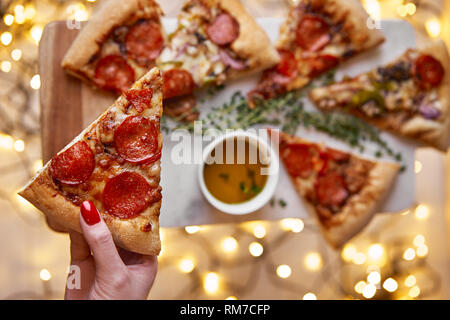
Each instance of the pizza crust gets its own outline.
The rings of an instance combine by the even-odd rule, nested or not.
[[[419,116],[417,116],[411,119],[402,126],[400,130],[402,134],[411,137],[415,137],[424,142],[428,143],[445,152],[449,146],[450,134],[450,60],[448,52],[444,43],[442,40],[435,40],[424,48],[418,51],[422,53],[431,55],[440,61],[445,71],[444,77],[438,91],[440,99],[442,116],[441,117],[442,121],[429,120]]]
[[[144,15],[150,17],[158,17],[164,14],[157,3],[153,0],[107,0],[90,19],[80,32],[63,59],[62,66],[67,72],[89,83],[90,79],[89,73],[94,71],[89,69],[92,57],[101,51],[103,43],[108,37],[113,29],[119,26],[130,24],[130,18],[139,11],[144,11]]]
[[[159,217],[161,204],[161,200],[148,207],[140,216],[130,219],[119,219],[111,216],[105,213],[100,213],[108,226],[117,245],[127,250],[147,255],[158,255],[161,248],[159,233]],[[45,214],[51,220],[68,229],[82,233],[79,221],[80,208],[65,198],[58,190],[49,174],[49,166],[51,162],[50,160],[23,189],[17,193],[25,198]],[[162,80],[161,73],[158,68],[154,68],[134,84],[132,88],[137,89],[141,88],[146,83],[151,83],[159,88],[159,93],[154,92],[153,99],[159,100],[157,113],[161,118],[162,114],[162,92],[161,94]],[[88,132],[99,123],[99,122],[112,108],[123,103],[122,95],[117,101],[102,114],[99,118],[83,131],[70,143],[59,152],[62,153],[78,141]],[[140,230],[141,220],[151,222],[152,228],[150,232],[144,232]],[[160,167],[160,160],[154,164]],[[145,219],[142,217],[145,213]]]
[[[305,198],[312,181],[308,181],[303,184],[303,179],[290,176],[297,192],[304,201],[307,209],[316,220],[322,233],[328,242],[336,249],[340,247],[346,242],[360,232],[370,221],[378,208],[391,188],[400,169],[400,165],[396,163],[384,162],[373,162],[374,166],[370,171],[365,185],[358,193],[351,196],[346,204],[339,213],[334,214],[332,218],[327,220],[327,225],[324,225],[320,220],[314,206]],[[310,144],[322,146],[324,144],[316,144],[303,139],[280,132],[280,141],[287,143],[291,143]],[[352,157],[359,158],[352,154]]]
[[[376,29],[369,29],[370,17],[367,13],[359,0],[329,0],[330,4],[328,5],[334,5],[337,15],[347,15],[347,20],[343,27],[347,29],[350,39],[357,49],[362,51],[367,50],[384,42],[385,38],[380,30]]]
[[[367,183],[358,194],[354,195],[343,208],[343,210],[335,215],[331,221],[332,226],[326,227],[319,223],[322,232],[330,244],[336,249],[340,247],[351,238],[361,231],[370,221],[378,208],[379,204],[383,201],[391,188],[400,168],[399,164],[393,163],[384,163],[378,162],[370,172]]]
[[[260,71],[271,67],[279,63],[280,59],[279,55],[276,49],[272,44],[269,38],[262,28],[248,12],[239,0],[219,0],[213,1],[209,0],[210,3],[215,2],[224,10],[231,14],[238,22],[241,30],[245,30],[245,32],[240,32],[238,37],[230,46],[232,50],[238,54],[238,56],[247,58],[248,66],[247,70],[241,71],[233,70],[229,72],[229,78],[232,79]]]

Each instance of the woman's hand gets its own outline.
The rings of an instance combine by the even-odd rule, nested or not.
[[[71,246],[71,265],[79,268],[81,277],[79,290],[66,287],[65,299],[146,299],[153,284],[157,270],[157,259],[153,256],[146,256],[130,252],[116,247],[113,241],[111,233],[99,214],[93,203],[89,201],[84,201],[81,207],[80,223],[83,231],[83,235],[76,232],[70,232]]]

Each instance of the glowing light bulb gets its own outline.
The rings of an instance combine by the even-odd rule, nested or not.
[[[415,163],[415,172],[416,174],[420,173],[423,167],[422,163],[420,161],[416,160]]]
[[[30,31],[30,34],[32,38],[36,45],[38,45],[41,39],[43,31],[42,27],[38,26],[33,26]]]
[[[256,225],[253,230],[253,233],[256,238],[260,239],[264,238],[266,234],[266,230],[264,226],[262,225]]]
[[[381,12],[380,5],[377,0],[364,0],[363,3],[364,7],[369,15],[373,18],[373,19],[378,20],[381,18]]]
[[[38,74],[34,75],[30,81],[30,85],[32,89],[38,90],[40,88],[41,84],[40,76],[41,75]]]
[[[417,281],[415,276],[413,275],[409,275],[405,280],[405,282],[404,282],[407,287],[411,287],[415,285]]]
[[[14,147],[15,151],[19,152],[23,152],[25,149],[25,144],[23,140],[19,139],[14,142]]]
[[[12,149],[14,144],[14,139],[10,136],[5,134],[1,134],[0,132],[0,147],[7,150],[11,150]]]
[[[32,5],[28,5],[25,7],[24,14],[25,18],[29,20],[33,19],[35,17],[36,13],[36,9]]]
[[[415,250],[411,248],[407,248],[409,249],[406,249],[403,255],[403,258],[408,261],[410,261],[414,259],[415,257]]]
[[[264,250],[263,246],[260,243],[256,242],[252,242],[249,246],[249,251],[252,256],[257,257],[261,256],[263,254]]]
[[[14,49],[11,53],[11,56],[14,61],[19,61],[22,57],[22,50],[18,49]]]
[[[200,229],[200,227],[198,226],[187,226],[186,225],[185,230],[188,234],[193,234],[197,233]]]
[[[11,33],[7,31],[5,32],[3,32],[0,37],[0,41],[1,41],[3,45],[7,46],[11,44],[13,37]]]
[[[417,256],[422,258],[426,256],[428,253],[428,247],[424,244],[425,245],[420,245],[416,250],[416,252]]]
[[[289,278],[292,272],[291,268],[287,265],[283,264],[278,266],[276,272],[279,277],[284,279]]]
[[[354,287],[355,292],[360,293],[358,294],[362,294],[364,287],[368,284],[364,281],[360,281],[356,283]]]
[[[383,286],[384,289],[389,292],[395,292],[398,288],[398,284],[396,280],[392,278],[389,278],[384,281]]]
[[[410,2],[409,4],[408,2],[405,6],[406,11],[408,15],[414,15],[416,12],[416,5],[414,3]]]
[[[414,245],[418,247],[425,244],[425,239],[423,235],[419,234],[414,238],[413,243]]]
[[[425,204],[419,204],[415,210],[415,214],[416,218],[420,220],[424,220],[428,218],[429,214],[430,214],[428,206],[424,205]]]
[[[405,5],[401,5],[397,7],[397,11],[398,15],[402,17],[406,17],[407,13],[408,15],[408,10]]]
[[[320,254],[316,252],[311,252],[306,255],[305,258],[304,262],[307,269],[314,271],[319,270],[322,266],[322,259]]]
[[[343,249],[341,253],[341,256],[344,261],[348,262],[353,261],[354,258],[357,253],[357,251],[356,247],[352,244],[346,244]]]
[[[376,285],[376,284],[380,283],[381,279],[380,273],[376,271],[371,271],[367,277],[367,281],[372,284]]]
[[[371,284],[367,284],[363,289],[362,291],[362,295],[366,298],[368,299],[372,298],[376,294],[376,290],[377,290],[375,285]]]
[[[0,68],[3,72],[8,73],[11,71],[12,67],[12,63],[9,61],[2,61],[0,65]]]
[[[311,292],[306,293],[303,297],[303,300],[317,300],[317,296],[313,293]]]
[[[217,273],[213,272],[210,272],[206,274],[204,281],[204,287],[205,291],[211,294],[216,292],[218,290],[219,286],[219,277]]]
[[[26,18],[24,11],[24,6],[22,5],[16,5],[14,9],[15,19],[15,20],[18,24],[22,24],[25,22]]]
[[[368,252],[368,257],[370,261],[375,262],[376,262],[382,259],[385,251],[383,246],[382,245],[377,243],[378,244],[373,244],[369,247]]]
[[[11,26],[14,22],[14,16],[10,14],[6,14],[3,19],[4,19],[4,23],[8,26]]]
[[[237,297],[233,296],[230,296],[225,299],[226,300],[238,300]]]
[[[179,268],[183,273],[189,273],[193,271],[195,267],[195,264],[193,260],[189,259],[184,259],[180,261]]]
[[[222,242],[222,248],[224,252],[230,253],[236,250],[238,245],[238,243],[235,238],[231,237],[226,237]]]
[[[40,279],[43,281],[48,281],[50,280],[52,276],[48,269],[42,269],[40,272]]]
[[[291,231],[292,232],[297,233],[301,232],[304,228],[304,223],[301,219],[287,218],[288,219],[283,219],[281,222],[282,228],[287,231]]]
[[[33,163],[32,168],[35,173],[42,169],[43,167],[43,161],[40,159],[33,161]]]
[[[408,294],[408,295],[413,298],[417,298],[420,294],[420,288],[417,286],[412,287],[409,291]]]
[[[441,32],[441,26],[440,21],[436,18],[432,18],[428,20],[427,20],[425,24],[425,26],[426,30],[430,37],[435,38],[439,36]]]

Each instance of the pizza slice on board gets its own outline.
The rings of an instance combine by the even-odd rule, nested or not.
[[[169,35],[169,43],[163,50],[157,61],[158,66],[164,71],[164,98],[169,100],[165,104],[165,112],[175,116],[186,114],[195,107],[194,89],[210,85],[219,85],[230,79],[244,76],[276,65],[279,61],[279,55],[267,35],[255,20],[246,10],[239,0],[192,0],[187,1],[178,17],[178,27],[176,31]],[[173,102],[183,101],[183,104]]]
[[[256,99],[268,99],[273,98],[293,90],[299,89],[309,84],[311,80],[338,66],[344,61],[358,54],[381,44],[385,39],[380,30],[371,27],[370,18],[362,6],[359,0],[302,0],[297,4],[290,7],[288,16],[281,28],[277,48],[281,57],[281,62],[275,67],[265,71],[255,89],[249,92],[248,96],[251,106],[255,105]]]
[[[101,89],[119,94],[130,88],[134,82],[148,72],[155,65],[155,61],[165,45],[165,37],[160,18],[163,14],[158,4],[152,0],[109,0],[104,3],[83,28],[66,54],[62,62],[62,67],[71,74]]]
[[[323,144],[318,144],[280,132],[280,157],[299,195],[305,200],[307,207],[317,219],[320,229],[327,240],[333,247],[338,248],[358,233],[367,225],[395,181],[400,168],[400,164],[367,160],[353,154],[330,148]]]
[[[320,88],[313,89],[310,93],[310,98],[318,108],[324,111],[340,110],[348,112],[361,118],[385,130],[426,143],[439,149],[446,150],[449,144],[450,130],[450,60],[445,46],[442,42],[437,41],[423,49],[410,49],[394,61],[353,78],[347,78],[340,82]]]
[[[153,68],[128,90],[94,122],[46,164],[43,169],[18,193],[39,209],[53,221],[67,229],[81,232],[79,221],[80,206],[83,201],[90,200],[95,204],[109,228],[117,245],[130,251],[148,255],[158,255],[160,251],[159,218],[162,197],[160,183],[160,162],[162,146],[162,136],[160,130],[160,118],[162,114],[162,77],[159,69]]]

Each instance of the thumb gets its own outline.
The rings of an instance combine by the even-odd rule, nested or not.
[[[97,271],[99,275],[113,275],[125,269],[125,265],[121,259],[115,245],[111,234],[107,226],[100,215],[94,204],[90,201],[84,201],[81,206],[80,224],[85,238],[89,246],[93,253]]]

